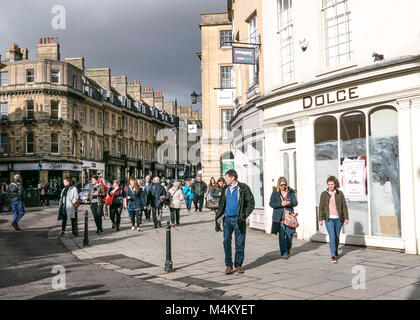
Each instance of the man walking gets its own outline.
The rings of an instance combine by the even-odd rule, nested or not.
[[[154,228],[162,227],[161,221],[163,205],[164,205],[164,199],[167,195],[164,187],[161,185],[159,177],[155,177],[153,180],[153,184],[151,188],[151,200],[152,212],[153,216]]]
[[[97,234],[103,233],[102,222],[103,208],[104,200],[106,193],[104,186],[99,182],[97,176],[93,176],[91,180],[92,184],[89,189],[88,193],[88,197],[90,204],[91,209],[95,222],[97,229],[96,235]]]
[[[232,233],[235,232],[235,267],[238,274],[244,273],[242,266],[244,259],[246,228],[246,218],[251,214],[254,209],[255,205],[254,197],[248,185],[238,182],[238,176],[236,170],[230,170],[226,172],[225,177],[226,184],[221,191],[221,197],[219,203],[219,211],[215,218],[217,220],[224,214],[223,232],[225,257],[225,263],[226,267],[225,274],[232,274],[233,270],[232,255]]]
[[[151,176],[149,175],[147,175],[145,179],[144,186],[145,195],[147,207],[144,211],[145,211],[145,217],[148,222],[150,222],[151,212],[150,203],[151,205],[151,193],[152,187]]]
[[[202,180],[202,176],[198,175],[197,179],[193,184],[191,190],[192,188],[194,206],[195,208],[195,212],[200,211],[198,212],[202,212],[203,204],[204,200],[204,196],[207,190],[207,186],[205,182],[203,181]]]
[[[12,225],[15,230],[21,230],[18,225],[18,223],[21,219],[25,213],[24,208],[23,199],[24,201],[24,192],[22,184],[22,177],[17,173],[14,177],[14,181],[10,184],[7,191],[11,204],[13,214],[13,218]]]

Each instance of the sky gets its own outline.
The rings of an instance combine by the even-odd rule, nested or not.
[[[191,92],[201,93],[201,76],[200,61],[196,54],[201,51],[201,38],[199,26],[202,12],[225,12],[227,0],[95,0],[37,0],[19,0],[14,2],[10,1],[0,3],[0,53],[4,60],[5,52],[15,42],[20,48],[29,48],[29,59],[36,59],[36,47],[41,37],[58,37],[61,53],[61,60],[68,57],[85,57],[85,68],[93,68],[110,67],[112,76],[126,75],[128,81],[139,80],[143,86],[155,88],[155,91],[162,91],[165,101],[173,101],[177,99],[179,105],[191,105]],[[56,15],[64,13],[62,10],[53,12],[53,8],[59,5],[65,9],[64,20],[59,21]],[[53,22],[65,24],[65,29],[53,28]]]

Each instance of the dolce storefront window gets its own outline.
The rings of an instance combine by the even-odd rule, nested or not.
[[[347,202],[349,214],[349,224],[344,226],[344,233],[352,235],[366,235],[392,237],[401,237],[399,167],[398,134],[398,126],[397,111],[391,107],[380,107],[367,114],[360,111],[343,114],[339,119],[339,129],[337,118],[333,116],[324,116],[317,119],[314,124],[315,144],[315,166],[317,201],[319,201],[320,194],[326,189],[326,179],[331,175],[338,177],[341,185],[340,190],[344,192]],[[325,232],[325,227],[321,227],[320,231]]]

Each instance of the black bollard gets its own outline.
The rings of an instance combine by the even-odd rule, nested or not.
[[[76,207],[75,211],[75,215],[74,230],[74,236],[77,237],[79,236],[78,220],[78,210]]]
[[[171,258],[171,225],[170,221],[167,222],[166,235],[166,254],[165,271],[168,272],[173,272],[173,264]]]
[[[84,216],[85,214],[85,218],[84,235],[83,246],[89,246],[88,228],[88,213],[87,209],[85,213]]]

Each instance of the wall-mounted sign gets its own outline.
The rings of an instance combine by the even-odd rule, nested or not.
[[[314,106],[323,106],[345,101],[352,100],[359,98],[356,92],[359,87],[353,87],[351,88],[339,90],[335,92],[324,94],[318,95],[314,97],[312,96],[308,96],[303,98],[303,108],[306,109],[310,108]]]
[[[255,65],[255,48],[241,47],[237,47],[233,46],[232,49],[232,58],[233,64],[250,64]]]
[[[188,124],[188,133],[190,134],[197,133],[197,124]]]
[[[225,89],[223,90],[219,90],[217,94],[217,102],[218,106],[232,106],[234,102],[234,90],[229,89]]]

